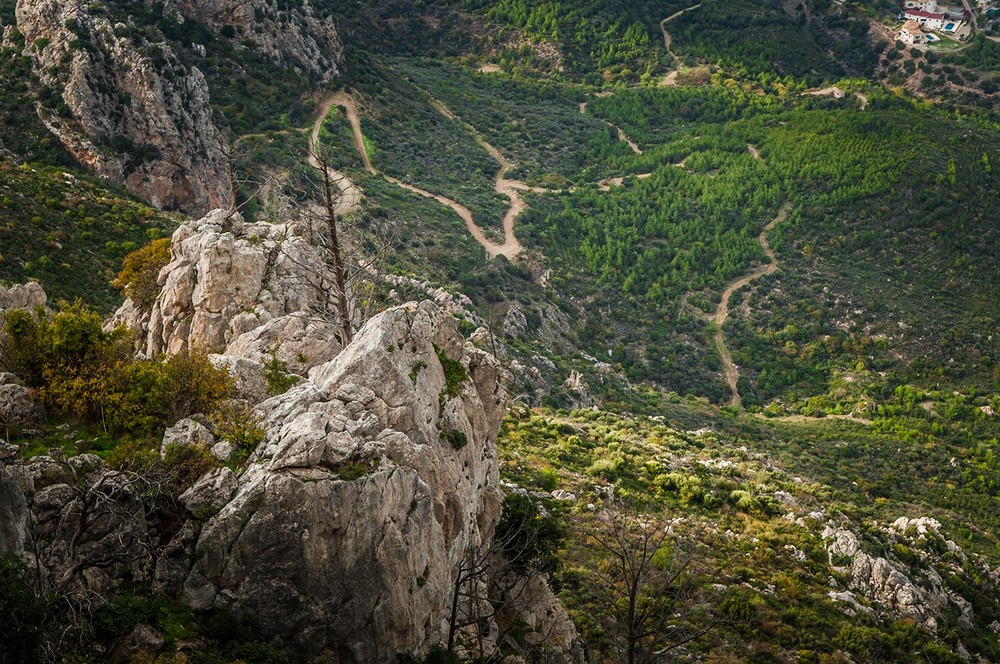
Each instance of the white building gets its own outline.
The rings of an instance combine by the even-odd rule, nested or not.
[[[914,9],[931,13],[938,13],[939,11],[937,0],[906,0],[903,4],[904,11]]]
[[[926,29],[936,30],[941,29],[945,26],[946,22],[951,22],[944,14],[929,12],[918,9],[906,9],[903,13],[905,20],[917,22]]]
[[[907,20],[904,23],[899,35],[899,40],[905,43],[913,45],[918,44],[922,44],[926,42],[924,34],[919,23],[912,20]]]

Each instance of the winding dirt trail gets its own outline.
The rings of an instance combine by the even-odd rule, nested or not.
[[[488,240],[482,230],[472,222],[471,213],[468,219],[460,213],[466,221],[467,227],[485,249],[491,258],[500,254],[512,260],[524,250],[514,234],[514,225],[517,218],[527,206],[519,192],[528,191],[538,193],[557,193],[552,190],[531,187],[523,182],[505,179],[506,174],[515,166],[492,145],[473,127],[459,118],[442,102],[433,99],[432,103],[439,112],[450,120],[463,124],[472,134],[476,142],[487,151],[500,167],[496,175],[495,191],[509,199],[510,206],[502,221],[504,241],[501,245]],[[459,204],[448,205],[458,212]],[[440,201],[444,202],[445,198],[434,195]]]
[[[360,125],[358,121],[356,108],[351,99],[344,93],[337,93],[322,100],[319,107],[319,111],[310,132],[308,163],[316,169],[320,169],[320,164],[316,157],[318,149],[319,135],[321,128],[331,109],[335,105],[345,107],[352,125],[355,129],[355,139],[360,148],[364,163],[369,172],[374,172],[369,162],[360,137]],[[356,209],[362,199],[362,192],[345,174],[328,168],[331,181],[335,183],[341,193],[340,197],[335,208],[335,214],[344,215]]]
[[[491,258],[502,255],[512,260],[522,252],[523,248],[514,235],[514,222],[526,206],[518,190],[546,192],[550,191],[529,187],[523,183],[506,180],[502,176],[513,167],[498,151],[476,134],[476,139],[500,164],[495,190],[510,199],[511,205],[503,220],[504,242],[499,244],[490,240],[475,222],[472,212],[466,207],[442,195],[431,192],[382,173],[386,180],[413,193],[432,199],[451,209],[464,221],[469,232],[486,251]],[[375,175],[380,174],[372,165],[365,146],[356,102],[347,92],[338,92],[324,99],[320,106],[320,113],[313,126],[310,141],[310,153],[309,163],[315,167],[320,167],[314,156],[322,123],[333,106],[344,108],[352,128],[355,146],[368,173]],[[361,192],[344,174],[330,170],[343,193],[337,211],[340,215],[354,208],[360,200]],[[443,104],[435,103],[435,108],[451,119],[458,120]]]
[[[673,86],[677,85],[677,78],[680,73],[682,66],[680,59],[671,51],[672,38],[666,28],[666,24],[674,20],[689,11],[699,8],[702,3],[698,3],[674,13],[661,21],[660,26],[663,35],[665,48],[667,52],[675,62],[675,68],[664,77],[661,85],[668,86]]]
[[[767,240],[767,234],[779,223],[786,219],[791,209],[790,204],[785,203],[771,222],[767,224],[758,237],[758,241],[769,259],[769,263],[734,281],[724,290],[720,303],[712,320],[716,327],[714,341],[724,367],[726,379],[733,396],[730,405],[741,406],[741,399],[737,388],[738,376],[738,370],[725,343],[723,327],[728,317],[728,307],[730,298],[735,291],[766,275],[772,274],[778,268],[778,262]]]
[[[643,151],[637,143],[630,139],[623,129],[603,119],[600,121],[615,130],[619,141],[626,143],[633,152],[638,155],[643,154]],[[586,101],[579,103],[579,112],[585,115],[588,103]],[[599,92],[599,96],[602,96]]]

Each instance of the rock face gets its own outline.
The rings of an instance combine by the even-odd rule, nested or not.
[[[40,284],[33,282],[23,284],[16,284],[7,289],[0,285],[0,312],[11,309],[21,309],[32,311],[39,307],[44,307],[47,302],[47,296]]]
[[[117,318],[147,332],[145,347],[146,354],[177,353],[189,348],[242,357],[260,363],[269,350],[275,347],[279,356],[303,373],[309,368],[333,358],[340,350],[335,319],[318,315],[328,310],[334,283],[308,229],[291,224],[244,224],[239,216],[216,210],[199,220],[184,224],[172,235],[171,262],[161,270],[159,277],[161,292],[147,321],[137,321],[129,315],[127,303],[119,312]]]
[[[21,425],[33,423],[40,420],[44,417],[44,409],[39,405],[34,403],[30,397],[29,391],[14,374],[0,372],[0,424],[12,425],[17,424]]]
[[[343,47],[333,22],[328,16],[324,17],[307,1],[296,4],[279,3],[275,0],[174,0],[171,4],[186,15],[211,26],[224,35],[229,33],[280,66],[297,69],[329,80],[338,76],[343,54]]]
[[[64,460],[53,456],[38,456],[23,464],[8,466],[30,508],[31,550],[24,552],[42,573],[43,580],[58,592],[72,592],[85,589],[100,594],[106,594],[123,579],[141,579],[152,566],[154,547],[136,474],[110,470],[98,456],[85,454]]]
[[[851,531],[844,528],[827,526],[822,533],[834,568],[848,575],[850,587],[860,593],[868,600],[886,607],[898,615],[913,618],[931,630],[936,629],[938,619],[949,602],[949,594],[944,590],[942,578],[932,569],[927,570],[923,579],[911,579],[901,566],[883,557],[872,556],[862,550],[858,537]]]
[[[0,462],[0,556],[11,552],[19,554],[24,549],[27,533],[27,524],[28,512],[25,497],[19,485]]]
[[[78,161],[96,174],[124,183],[130,190],[157,207],[202,213],[210,208],[229,205],[228,164],[220,145],[220,134],[212,123],[207,82],[198,68],[184,66],[166,43],[149,43],[139,31],[97,13],[103,7],[80,0],[18,0],[16,7],[17,28],[25,38],[24,54],[33,58],[42,84],[61,92],[66,111],[62,115],[39,106],[40,118]]]
[[[455,320],[430,303],[393,308],[370,320],[338,358],[310,371],[309,380],[258,407],[266,422],[267,435],[240,478],[233,498],[203,526],[199,536],[180,537],[175,546],[194,553],[194,564],[182,578],[184,599],[197,610],[229,605],[256,618],[261,636],[273,638],[303,657],[325,655],[343,663],[393,661],[398,652],[423,650],[446,639],[450,592],[466,549],[490,538],[500,507],[495,439],[506,402],[499,365],[492,357],[462,342]],[[179,570],[164,570],[160,582],[169,583]]]
[[[575,626],[565,609],[553,592],[545,576],[535,571],[526,575],[510,574],[495,584],[506,595],[520,600],[504,611],[504,619],[522,624],[526,629],[524,640],[530,656],[528,660],[567,664],[585,661],[584,648]]]

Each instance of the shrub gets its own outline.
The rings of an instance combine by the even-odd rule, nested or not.
[[[244,458],[255,449],[263,439],[265,431],[261,426],[262,422],[250,406],[239,402],[226,402],[217,407],[212,415],[212,421],[216,434],[220,439],[233,445],[238,458]]]
[[[170,261],[170,238],[162,238],[132,252],[124,257],[122,270],[111,284],[116,288],[120,289],[126,297],[130,298],[142,310],[146,312],[150,311],[159,293],[158,279],[159,271]]]
[[[468,379],[468,373],[464,366],[458,361],[452,359],[440,348],[435,345],[435,350],[444,372],[446,384],[445,392],[448,397],[453,397],[459,394],[461,383]]]
[[[269,396],[273,396],[284,393],[299,382],[299,376],[289,373],[287,363],[283,360],[279,358],[277,354],[281,346],[275,346],[270,351],[267,359],[263,364],[262,374],[267,384],[267,392]]]
[[[462,449],[468,442],[466,434],[458,430],[450,428],[445,428],[442,432],[442,437],[456,450]]]
[[[552,573],[558,569],[559,563],[557,552],[565,537],[565,531],[557,519],[551,516],[542,516],[535,501],[527,495],[511,494],[504,499],[500,522],[497,524],[495,539],[500,545],[510,564],[516,568],[523,569],[533,567],[545,573]]]
[[[6,314],[7,338],[0,350],[0,366],[19,375],[30,386],[36,388],[43,403],[114,433],[139,435],[151,433],[191,414],[210,411],[230,392],[231,383],[226,372],[215,368],[202,353],[188,353],[172,356],[162,361],[135,358],[127,331],[103,332],[101,317],[78,302],[72,305],[62,304],[59,312],[51,317],[43,310],[32,313],[14,310]]]
[[[31,387],[40,387],[44,382],[44,372],[47,367],[79,365],[100,344],[108,340],[110,336],[102,331],[102,319],[97,313],[89,310],[79,300],[72,304],[60,302],[60,310],[50,318],[42,308],[33,313],[22,310],[13,310],[5,313],[5,327],[6,337],[0,350],[0,366],[20,377]]]

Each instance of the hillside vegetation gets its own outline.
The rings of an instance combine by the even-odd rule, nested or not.
[[[961,496],[951,496],[966,472],[997,477],[997,467],[968,459],[950,465],[945,458],[960,448],[945,442],[931,451],[914,441],[899,447],[898,431],[885,430],[883,423],[775,421],[715,414],[692,402],[678,402],[666,407],[667,416],[649,419],[588,412],[514,411],[502,432],[502,474],[512,486],[533,492],[570,530],[556,578],[563,598],[591,646],[611,657],[621,656],[627,625],[607,618],[634,597],[653,626],[667,611],[670,627],[639,638],[639,653],[669,648],[680,661],[827,662],[855,660],[957,662],[956,649],[963,648],[991,660],[998,656],[996,635],[989,626],[1000,610],[987,577],[997,542],[993,519],[966,502],[977,490],[963,487]],[[967,602],[975,618],[963,627],[928,631],[919,624],[928,615],[918,603],[905,608],[875,603],[868,577],[858,574],[858,560],[879,560],[914,585],[920,598],[940,591]],[[646,524],[658,524],[670,533],[651,564],[663,572],[640,577],[616,577],[613,567],[594,562],[621,555],[637,566],[643,559],[640,533],[650,533]],[[855,537],[860,548],[846,555],[837,542]],[[972,417],[957,425],[985,433],[982,420]],[[642,578],[636,593],[618,582]],[[925,505],[918,515],[935,519],[916,521],[913,499]],[[891,469],[881,461],[892,455]],[[940,578],[941,591],[931,590]],[[611,533],[629,533],[617,540]]]
[[[1000,125],[996,107],[1000,45],[981,36],[948,52],[904,48],[886,39],[896,4],[730,0],[664,0],[464,0],[319,3],[318,13],[333,17],[347,49],[335,81],[272,62],[223,30],[163,10],[116,1],[91,7],[119,21],[124,35],[172,47],[181,63],[204,73],[247,221],[314,223],[322,176],[306,159],[314,121],[322,155],[364,195],[337,223],[350,256],[371,259],[356,296],[364,309],[433,296],[457,314],[445,324],[496,355],[509,373],[512,406],[497,443],[506,502],[499,536],[542,538],[523,568],[546,573],[595,661],[817,662],[1000,661],[1000,278]],[[251,403],[231,402],[235,381],[198,352],[137,359],[129,333],[102,330],[102,319],[130,293],[143,309],[154,305],[175,219],[136,200],[114,184],[87,177],[38,118],[35,106],[65,117],[63,92],[41,86],[12,31],[0,67],[0,282],[41,281],[56,312],[5,313],[0,359],[27,384],[20,389],[48,410],[29,426],[5,417],[2,431],[21,460],[91,453],[116,472],[138,467],[159,482],[148,511],[173,536],[182,526],[178,495],[209,470],[243,478],[265,433]],[[124,584],[80,624],[81,662],[115,649],[141,624],[166,635],[160,654],[185,662],[186,638],[205,638],[192,662],[282,662],[286,654],[257,641],[244,616],[196,612],[144,584]],[[18,624],[30,659],[47,634],[23,626],[15,607],[40,624],[71,604],[26,590],[30,567],[0,558],[0,628]],[[164,429],[188,415],[211,425],[234,454],[221,461],[200,447],[173,457],[157,453]],[[473,371],[434,346],[447,386],[428,412],[443,418]],[[277,341],[257,359],[269,396],[296,384]],[[332,480],[353,482],[379,469],[375,457],[338,459]],[[520,656],[529,627],[511,620],[497,653]],[[650,578],[630,591],[625,560],[645,557]],[[471,441],[451,428],[438,441],[450,459]],[[443,644],[420,662],[455,661]],[[492,256],[508,230],[519,249]],[[242,249],[264,252],[271,241],[252,235]],[[475,237],[455,207],[468,209],[482,235]],[[346,107],[359,111],[360,136],[355,135]],[[0,3],[0,20],[13,21],[13,6]],[[412,387],[428,364],[413,364]]]
[[[52,167],[0,164],[0,279],[10,283],[38,280],[43,284],[51,300],[64,299],[70,301],[81,298],[107,313],[120,303],[120,296],[111,285],[125,255],[150,241],[170,233],[175,223],[173,219],[138,201],[128,194],[85,176]]]

